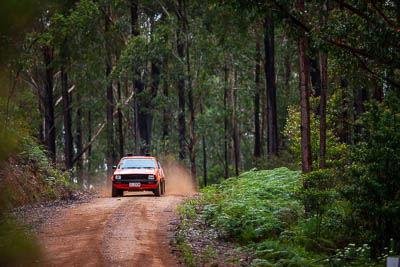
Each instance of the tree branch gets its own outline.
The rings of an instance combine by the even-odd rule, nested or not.
[[[386,23],[393,27],[396,31],[396,32],[400,32],[400,30],[397,25],[394,24],[393,21],[389,20],[391,19],[389,18],[377,7],[375,2],[373,1],[371,1],[372,5],[379,15],[380,17],[384,19]]]
[[[386,81],[390,83],[394,86],[398,88],[400,88],[400,84],[396,82],[389,78],[383,77],[375,72],[367,66],[367,63],[362,60],[362,59],[359,55],[355,54],[354,55],[358,60],[362,68],[374,76],[378,79],[380,79]]]
[[[75,85],[74,85],[69,89],[68,90],[68,94],[69,94],[75,89]],[[56,101],[55,106],[56,106],[62,101],[62,97],[61,97]]]
[[[366,52],[365,50],[352,47],[346,44],[339,40],[330,40],[330,42],[334,45],[344,49],[353,53],[354,54],[360,55],[370,59],[374,59],[376,58],[372,55]]]
[[[99,9],[100,9],[105,16],[107,16],[107,17],[109,21],[112,25],[113,26],[115,26],[115,23],[112,17],[108,14],[107,13],[104,9],[100,7]],[[126,44],[128,40],[127,39],[123,32],[118,29],[118,31],[121,37],[125,44]]]
[[[164,13],[169,17],[170,17],[170,14],[166,8],[162,5],[161,1],[157,1],[161,7]]]
[[[273,0],[274,4],[290,19],[293,23],[301,28],[306,32],[308,32],[311,30],[308,27],[295,17],[291,14],[280,4],[275,0]]]
[[[368,21],[370,20],[368,16],[352,6],[344,2],[346,1],[342,0],[335,0],[340,6],[345,8],[352,12],[352,13],[356,14],[360,17]]]

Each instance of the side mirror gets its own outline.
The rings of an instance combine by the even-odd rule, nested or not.
[[[116,168],[117,170],[117,165],[116,167],[115,165],[111,168],[115,170]]]

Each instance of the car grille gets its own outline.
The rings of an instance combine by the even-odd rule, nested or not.
[[[121,175],[121,180],[147,180],[148,178],[148,174],[123,174],[125,175]]]

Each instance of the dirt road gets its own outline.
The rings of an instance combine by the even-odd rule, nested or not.
[[[169,245],[169,224],[176,209],[177,204],[184,199],[183,195],[172,194],[154,198],[153,193],[142,192],[144,193],[129,193],[121,198],[115,198],[105,197],[97,198],[88,203],[64,210],[60,216],[44,226],[39,238],[45,250],[46,258],[45,262],[39,265],[56,266],[130,266],[139,267],[144,266],[167,267],[178,266],[178,261],[171,253]]]

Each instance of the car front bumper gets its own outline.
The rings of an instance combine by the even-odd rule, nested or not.
[[[151,181],[145,180],[147,181],[140,181],[136,180],[128,181],[124,180],[120,181],[115,181],[115,179],[112,183],[112,186],[117,189],[120,189],[132,191],[152,190],[156,189],[159,182],[158,180]],[[140,186],[130,186],[130,183],[140,183]]]

